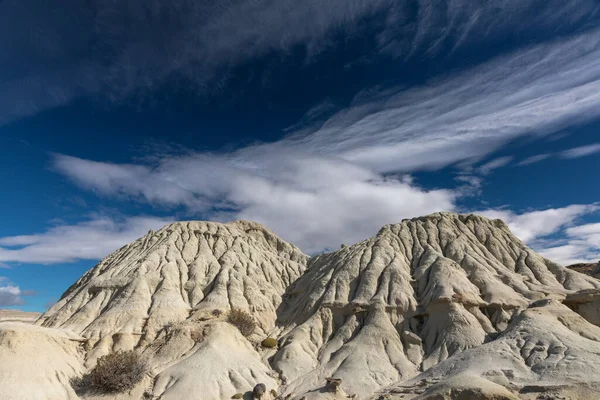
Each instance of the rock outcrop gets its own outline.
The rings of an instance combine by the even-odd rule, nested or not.
[[[0,322],[13,322],[34,323],[42,314],[35,312],[27,312],[16,310],[0,309]]]
[[[600,280],[600,261],[596,263],[585,263],[575,264],[567,266],[567,268],[572,270],[592,276]]]
[[[546,393],[595,390],[600,374],[600,317],[597,300],[600,296],[600,281],[556,264],[536,254],[511,233],[502,221],[467,215],[440,213],[383,227],[375,237],[330,253],[310,258],[259,224],[241,221],[227,224],[192,222],[172,224],[115,252],[85,274],[37,323],[46,328],[65,329],[85,340],[85,368],[91,368],[98,357],[111,351],[136,349],[150,366],[148,377],[135,392],[160,400],[196,398],[208,399],[253,398],[253,389],[260,383],[261,399],[366,399],[370,398],[437,399],[483,398],[512,399]],[[233,309],[248,312],[257,324],[254,330],[243,334],[227,317]],[[133,394],[124,394],[117,399],[134,399]],[[271,346],[261,345],[269,337]]]
[[[385,386],[409,379],[458,354],[492,341],[506,330],[512,320],[531,304],[542,299],[564,299],[584,290],[594,292],[600,288],[599,281],[566,269],[538,255],[513,236],[502,221],[493,221],[473,215],[467,216],[443,213],[405,221],[384,227],[374,238],[312,259],[305,274],[289,288],[280,311],[281,346],[273,361],[274,368],[281,373],[285,393],[305,393],[315,389],[329,376],[342,377],[347,392],[363,398]]]
[[[98,357],[111,351],[132,349],[152,343],[159,332],[167,326],[189,319],[208,310],[228,310],[235,309],[250,310],[263,332],[273,328],[280,299],[286,288],[304,272],[308,258],[299,249],[283,241],[261,225],[241,221],[229,224],[193,222],[171,224],[156,232],[150,232],[144,237],[122,248],[109,256],[88,272],[65,293],[59,302],[49,309],[41,319],[41,325],[69,329],[89,339],[89,359],[93,362]]]
[[[70,383],[71,379],[81,374],[84,370],[82,365],[83,357],[82,345],[85,339],[69,331],[41,327],[18,322],[0,322],[0,400],[23,400],[27,399],[52,400],[74,400],[78,398]]]

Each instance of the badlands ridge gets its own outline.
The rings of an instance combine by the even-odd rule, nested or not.
[[[472,215],[439,213],[383,227],[376,236],[357,244],[311,258],[258,223],[241,221],[225,224],[206,222],[173,223],[114,252],[81,277],[34,325],[16,321],[0,322],[0,399],[20,400],[115,399],[206,400],[229,399],[239,393],[246,399],[253,399],[252,388],[262,383],[267,391],[260,399],[413,399],[417,400],[472,399],[600,399],[600,280],[565,268],[535,253],[514,236],[503,222]],[[99,357],[120,350],[136,350],[149,367],[144,379],[132,390],[118,395],[81,394],[72,389],[72,381],[94,367]],[[246,337],[227,318],[232,309],[249,312],[258,326]],[[274,347],[260,346],[265,337],[277,339]]]

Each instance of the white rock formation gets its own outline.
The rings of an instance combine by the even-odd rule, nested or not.
[[[90,339],[88,357],[92,362],[99,356],[115,350],[126,350],[151,343],[166,325],[183,321],[204,310],[220,309],[226,311],[233,308],[251,311],[264,332],[273,328],[280,299],[286,288],[303,273],[308,259],[300,250],[278,238],[266,228],[254,223],[240,221],[229,224],[194,222],[170,224],[157,232],[153,232],[113,253],[88,272],[64,294],[62,299],[43,315],[41,322],[44,326],[59,327],[70,329]]]
[[[83,372],[82,362],[83,356],[81,344],[86,340],[72,332],[62,330],[45,328],[18,322],[1,322],[0,327],[0,400],[73,400],[78,398],[71,386],[70,380]]]
[[[476,216],[441,213],[386,226],[373,238],[332,253],[309,258],[259,224],[241,221],[227,224],[192,222],[172,224],[116,251],[83,276],[38,322],[47,327],[69,329],[87,339],[86,367],[92,367],[97,357],[110,351],[137,349],[150,364],[149,378],[134,391],[155,399],[227,399],[239,392],[247,397],[256,383],[265,383],[268,393],[263,400],[277,396],[287,399],[365,399],[375,397],[434,399],[483,398],[511,399],[542,393],[594,390],[600,378],[599,280],[564,268],[536,254],[510,233],[504,223]],[[247,338],[227,321],[227,313],[234,308],[251,312],[259,327]],[[259,343],[268,336],[278,339],[278,348],[264,350]],[[327,378],[341,379],[340,388],[327,385]],[[130,393],[117,398],[123,399],[140,398]]]
[[[35,312],[26,312],[18,310],[0,309],[0,322],[13,322],[34,323],[42,314]]]
[[[550,391],[569,391],[576,385],[591,385],[595,391],[600,389],[600,328],[590,324],[580,316],[555,300],[548,299],[535,302],[517,315],[506,330],[495,340],[460,353],[429,369],[414,379],[393,386],[384,390],[383,393],[392,394],[391,398],[412,398],[398,395],[418,394],[424,391],[423,395],[415,398],[427,398],[446,389],[458,390],[450,381],[455,378],[462,380],[461,386],[471,391],[477,387],[487,388],[482,399],[494,398],[491,393],[501,396],[497,385],[525,394],[532,393],[539,394]],[[479,398],[472,394],[473,398]]]
[[[546,298],[562,299],[583,290],[598,290],[600,281],[561,267],[539,256],[511,234],[503,222],[470,215],[435,214],[385,227],[373,238],[330,254],[319,256],[311,260],[307,271],[288,291],[279,323],[285,327],[281,339],[282,345],[273,362],[274,368],[281,373],[286,393],[304,393],[320,386],[328,375],[342,378],[346,392],[364,397],[387,385],[413,377],[458,353],[480,346],[493,339],[508,327],[510,319],[532,302]]]

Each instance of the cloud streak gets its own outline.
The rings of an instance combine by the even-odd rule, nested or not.
[[[457,197],[477,192],[482,182],[475,175],[469,178],[471,190],[425,190],[401,177],[413,171],[432,170],[455,165],[482,175],[507,165],[513,158],[502,157],[486,162],[487,157],[515,139],[528,136],[542,137],[571,124],[584,122],[600,117],[600,31],[589,31],[566,39],[534,46],[498,58],[467,71],[448,76],[420,87],[377,90],[358,94],[352,104],[316,126],[298,126],[286,137],[276,142],[249,146],[229,153],[196,153],[156,157],[153,161],[130,164],[114,164],[58,155],[54,159],[54,168],[80,186],[106,196],[131,197],[159,207],[185,207],[194,213],[225,220],[239,218],[249,219],[264,223],[308,252],[336,248],[340,242],[352,243],[372,235],[381,225],[407,217],[443,210],[455,210]],[[538,223],[533,214],[534,222],[516,219],[514,223],[524,240],[531,240],[533,233],[525,229],[526,223]],[[553,221],[554,215],[549,209],[544,216]],[[575,215],[586,210],[570,209]],[[563,225],[548,227],[548,232]],[[479,168],[469,168],[482,162]]]
[[[540,162],[549,158],[553,155],[551,154],[541,154],[537,155],[534,155],[527,158],[521,161],[516,165],[520,166],[525,166],[534,164]]]
[[[561,152],[561,157],[569,159],[579,158],[591,155],[600,152],[600,143],[595,143],[597,144],[592,144],[574,148]]]
[[[600,30],[572,38],[536,46],[501,57],[471,70],[434,81],[423,87],[388,89],[358,97],[354,104],[331,117],[311,134],[287,139],[286,145],[300,147],[306,151],[331,154],[373,169],[379,172],[426,170],[436,169],[459,163],[474,163],[498,150],[508,143],[522,137],[538,137],[558,131],[573,124],[584,123],[600,117]],[[595,151],[595,148],[586,149],[580,151]]]
[[[86,260],[100,259],[124,245],[144,235],[151,229],[158,229],[172,221],[167,219],[150,217],[134,217],[119,221],[103,217],[98,217],[91,220],[74,225],[65,225],[57,226],[39,234],[5,237],[0,237],[0,261],[7,263],[53,264]],[[6,293],[13,293],[17,289],[13,287]]]
[[[75,98],[92,94],[117,99],[139,91],[150,91],[170,77],[177,76],[201,91],[219,91],[238,65],[272,54],[283,58],[299,46],[305,51],[308,64],[341,41],[364,34],[360,21],[371,17],[373,26],[373,52],[366,57],[376,59],[382,54],[400,60],[458,53],[463,50],[509,41],[513,36],[535,41],[538,37],[551,38],[586,30],[596,22],[599,6],[594,0],[551,0],[541,3],[533,0],[496,2],[492,5],[486,0],[447,0],[432,7],[429,0],[330,0],[325,8],[321,0],[229,0],[215,1],[159,0],[118,2],[101,0],[82,2],[68,0],[62,3],[63,12],[58,12],[49,3],[39,0],[5,0],[0,3],[0,92],[5,94],[0,101],[0,124],[68,102]]]

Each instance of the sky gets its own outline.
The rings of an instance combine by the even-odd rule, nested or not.
[[[563,265],[600,259],[600,88],[600,4],[595,0],[346,0],[304,0],[141,1],[69,0],[59,9],[42,0],[2,0],[0,12],[0,306],[43,312],[81,275],[114,250],[173,221],[191,219],[221,221],[244,219],[260,222],[310,255],[332,250],[374,236],[383,225],[439,211],[474,213],[504,220],[519,238],[543,255]]]

